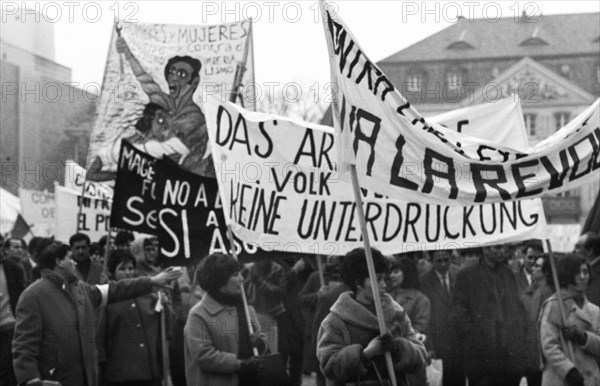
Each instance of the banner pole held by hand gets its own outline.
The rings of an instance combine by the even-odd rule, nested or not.
[[[357,174],[355,165],[350,165],[351,167],[350,171],[357,210],[365,251],[369,276],[371,285],[378,323],[381,335],[385,334],[387,330],[385,323],[379,291],[379,287],[377,279],[371,251],[369,236],[367,230],[361,195],[359,187]],[[391,352],[385,352],[385,358],[390,379],[393,386],[397,386],[397,382],[391,355]]]
[[[252,335],[254,334],[254,330],[252,324],[249,311],[247,300],[243,284],[242,283],[241,289],[241,293],[243,302],[243,306],[248,326],[249,334]],[[233,257],[238,261],[237,253],[235,249],[234,236],[230,225],[227,225],[227,234],[230,241],[231,248]],[[258,357],[259,355],[258,349],[255,347],[252,348],[254,356]]]

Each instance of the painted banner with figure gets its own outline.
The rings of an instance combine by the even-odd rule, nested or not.
[[[81,192],[84,184],[86,183],[84,195],[91,197],[97,197],[105,199],[112,199],[114,194],[113,187],[108,184],[110,183],[102,183],[90,181],[86,181],[86,169],[82,167],[76,162],[72,160],[68,160],[65,162],[64,187],[71,190]]]
[[[188,25],[124,23],[117,26],[111,37],[103,84],[98,103],[97,116],[91,136],[87,165],[89,181],[114,180],[121,140],[125,139],[142,147],[143,151],[156,158],[169,157],[187,170],[199,175],[214,176],[202,107],[204,98],[208,95],[214,95],[226,101],[234,90],[234,78],[240,74],[241,68],[246,69],[240,84],[252,84],[254,79],[251,26],[250,20],[216,25]],[[253,96],[245,94],[247,107],[253,108]],[[247,58],[245,66],[240,66],[243,57]]]
[[[323,22],[330,58],[331,78],[336,87],[333,109],[334,125],[339,134],[340,172],[346,172],[350,164],[356,165],[358,179],[362,186],[377,186],[379,193],[392,197],[448,205],[468,205],[482,203],[498,203],[541,196],[571,189],[590,181],[600,168],[600,99],[549,138],[526,151],[510,148],[502,144],[475,138],[431,123],[418,113],[396,89],[382,71],[368,59],[355,38],[337,14],[331,13],[321,1]]]
[[[55,221],[56,206],[54,193],[46,191],[39,191],[19,188],[19,195],[21,202],[21,212],[23,217],[30,227],[31,231],[35,236],[44,237],[51,237],[55,232]]]
[[[56,205],[55,218],[55,239],[64,242],[68,242],[69,238],[79,229],[79,231],[88,235],[92,241],[97,241],[103,236],[107,235],[109,229],[110,215],[112,201],[110,200],[97,197],[89,197],[85,196],[82,198],[81,193],[55,184],[55,201]],[[80,204],[83,206],[80,213]]]
[[[306,253],[343,254],[352,249],[363,245],[352,187],[349,183],[338,178],[335,162],[337,155],[333,128],[249,111],[233,104],[210,100],[207,106],[208,129],[215,160],[215,167],[225,215],[230,220],[233,231],[241,240],[257,242],[260,246],[278,250],[296,249]],[[383,197],[374,186],[362,185],[366,222],[372,245],[378,248],[384,253],[398,253],[411,250],[446,249],[470,247],[543,237],[546,224],[540,199],[481,205],[451,206],[431,204],[421,200],[400,200]]]

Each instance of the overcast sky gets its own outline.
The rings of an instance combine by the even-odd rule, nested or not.
[[[82,83],[102,81],[109,39],[115,14],[131,22],[190,24],[214,24],[252,17],[256,20],[254,31],[256,81],[260,83],[297,81],[307,88],[312,85],[321,89],[329,79],[329,66],[323,30],[318,13],[318,2],[314,0],[302,1],[244,1],[240,2],[226,1],[167,1],[77,2],[70,19],[66,2],[54,2],[63,8],[63,15],[55,24],[56,58],[58,62],[72,68],[74,81]],[[482,1],[337,1],[332,3],[358,40],[366,54],[373,60],[380,60],[452,24],[459,13],[468,18],[486,18],[491,22],[498,17],[516,17],[525,9],[533,17],[550,14],[565,13],[600,12],[600,2],[596,0],[586,1]],[[43,9],[46,3],[29,2],[28,6]]]

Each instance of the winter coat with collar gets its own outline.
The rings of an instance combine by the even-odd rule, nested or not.
[[[557,386],[566,385],[565,378],[568,372],[575,367],[582,373],[586,386],[595,386],[600,385],[600,371],[598,363],[600,358],[600,308],[585,299],[581,309],[573,299],[575,293],[562,289],[561,293],[563,298],[567,326],[577,326],[586,331],[587,338],[586,344],[582,346],[572,343],[573,350],[575,358],[572,362],[565,353],[561,344],[562,337],[561,328],[562,324],[557,294],[552,295],[543,305],[539,321],[541,348],[543,356],[542,360],[544,365],[542,382],[542,386]]]
[[[514,274],[506,264],[491,268],[481,262],[465,268],[457,274],[453,295],[453,310],[452,323],[457,333],[457,342],[463,349],[464,366],[468,377],[476,377],[488,374],[508,374],[519,375],[539,368],[539,357],[535,351],[536,337],[535,323],[530,321],[524,306],[519,296]]]
[[[377,379],[371,365],[367,368],[361,363],[361,353],[371,340],[380,335],[377,317],[370,311],[355,301],[353,292],[346,292],[341,294],[328,315],[324,320],[319,330],[317,348],[317,354],[322,372],[327,379],[327,385],[337,385],[356,381],[360,372],[360,380],[372,380]],[[392,299],[388,294],[381,297],[385,323],[394,338],[394,343],[398,354],[392,358],[399,384],[405,383],[404,373],[416,372],[424,368],[426,359],[426,351],[424,345],[417,339],[409,319],[401,306]],[[380,356],[373,361],[382,374],[387,374],[384,357]]]
[[[96,309],[105,301],[109,303],[143,295],[152,291],[152,281],[148,278],[124,280],[104,286],[94,286],[81,281],[65,282],[50,270],[42,270],[42,277],[26,289],[20,297],[16,311],[16,323],[13,344],[13,366],[18,383],[24,383],[35,378],[58,381],[64,386],[98,386],[98,356],[96,346]]]
[[[160,351],[160,313],[156,312],[155,307],[157,299],[151,294],[140,297],[107,305],[103,326],[104,330],[104,347],[106,358],[103,370],[102,379],[113,383],[139,380],[149,380],[159,378],[161,374]]]
[[[240,328],[238,321],[237,310],[235,306],[224,305],[218,302],[207,293],[200,302],[191,309],[184,329],[185,361],[187,386],[239,386],[239,380],[240,358],[238,360]],[[257,327],[260,333],[260,327],[253,308],[249,307],[250,315],[253,325]],[[266,347],[267,347],[266,339],[261,335]]]
[[[424,332],[427,335],[426,346],[441,356],[454,355],[458,355],[453,335],[454,329],[451,324],[452,302],[452,293],[454,289],[455,279],[455,273],[448,271],[451,292],[449,293],[444,289],[435,269],[432,268],[420,278],[421,286],[421,290],[429,300],[431,305],[431,310],[428,327]]]

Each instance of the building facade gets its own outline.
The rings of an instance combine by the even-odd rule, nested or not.
[[[460,18],[455,24],[417,43],[382,60],[378,64],[395,86],[425,116],[430,116],[474,104],[490,103],[507,97],[521,103],[531,145],[534,145],[555,132],[588,107],[600,96],[600,13],[572,14],[497,19],[494,23],[488,20]],[[600,171],[594,181],[586,186],[543,199],[548,223],[583,223],[600,191]]]
[[[71,85],[71,69],[55,62],[53,25],[32,13],[20,13],[6,17],[2,24],[0,47],[1,89],[2,93],[0,121],[0,186],[17,195],[19,187],[30,189],[53,191],[54,181],[62,182],[64,178],[64,167],[66,159],[74,159],[84,165],[96,106],[96,96]]]

